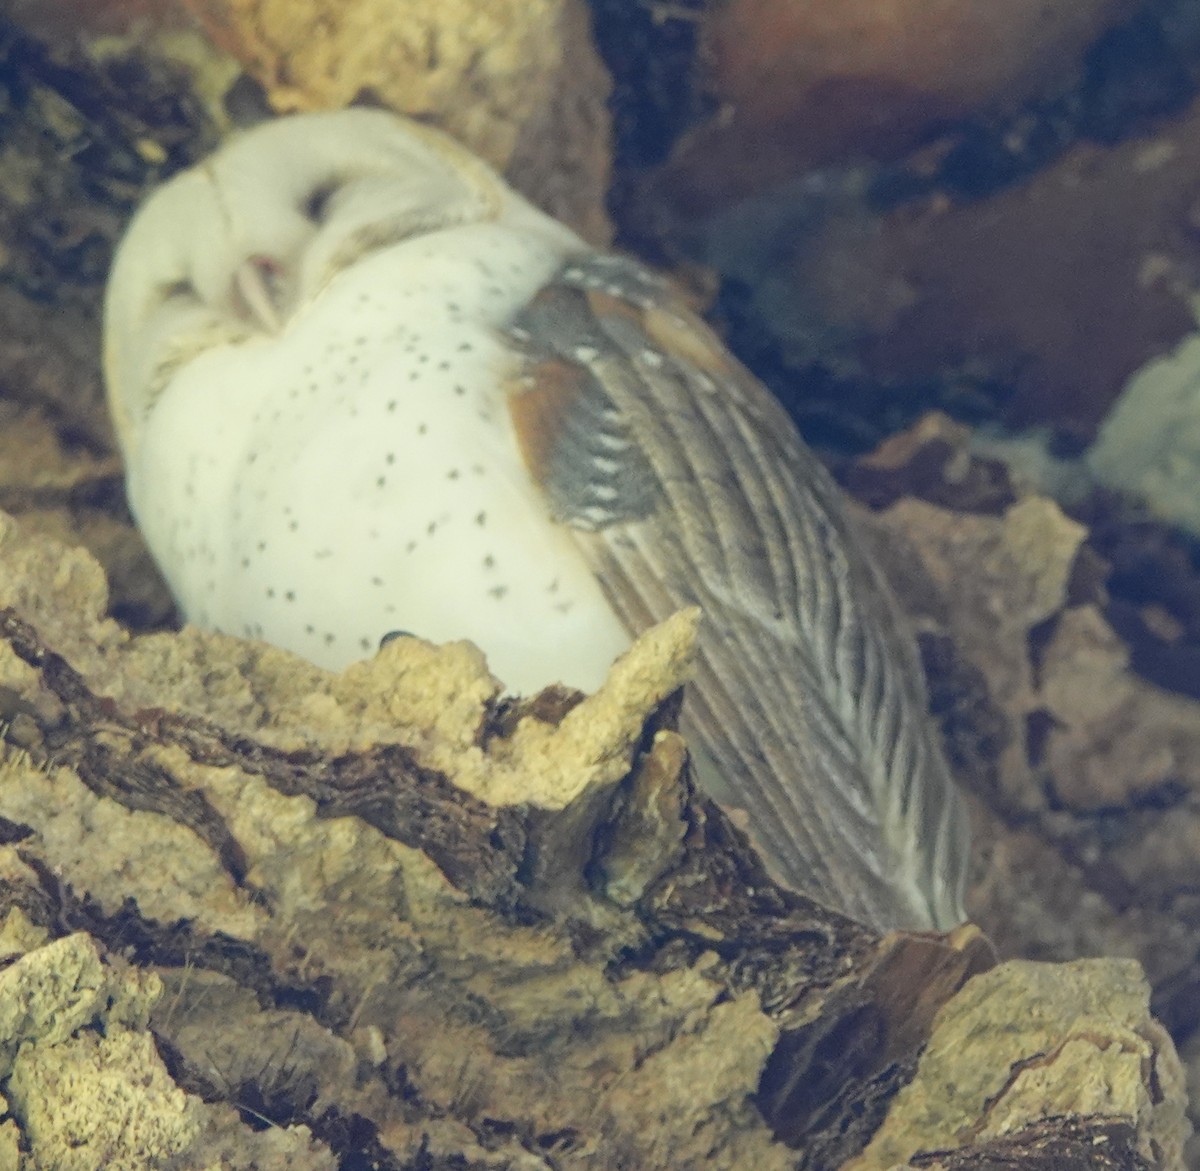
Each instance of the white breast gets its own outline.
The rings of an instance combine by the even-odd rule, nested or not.
[[[333,668],[374,652],[382,635],[398,628],[437,642],[467,637],[485,649],[493,670],[512,688],[528,693],[552,681],[592,689],[629,640],[569,537],[550,521],[542,498],[520,459],[505,402],[504,378],[513,363],[496,334],[562,261],[553,242],[493,224],[477,224],[415,237],[367,257],[343,272],[275,338],[208,350],[178,370],[153,410],[128,481],[132,507],[190,622],[235,634],[265,639]]]

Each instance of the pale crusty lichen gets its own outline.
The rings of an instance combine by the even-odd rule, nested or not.
[[[135,1171],[162,1166],[188,1149],[195,1141],[202,1125],[199,1100],[189,1098],[168,1076],[149,1033],[110,1027],[103,1032],[83,1031],[56,1045],[47,1044],[23,1047],[8,1082],[8,1092],[39,1166],[68,1171],[89,1171],[102,1165],[115,1171]]]
[[[168,1166],[178,1171],[195,1171],[212,1166],[235,1168],[297,1167],[312,1171],[330,1171],[337,1163],[325,1148],[313,1144],[306,1128],[274,1128],[271,1136],[257,1137],[227,1108],[211,1108],[177,1086],[164,1065],[148,1025],[163,994],[163,984],[157,973],[103,956],[93,938],[80,932],[52,941],[15,908],[0,927],[1,954],[18,957],[0,972],[0,1114],[8,1116],[0,1127],[0,1171],[25,1167],[32,1171],[89,1171],[100,1166],[113,1171],[145,1171]],[[212,1161],[224,1148],[227,1159]]]
[[[267,957],[278,979],[330,983],[333,1013],[348,1013],[355,1035],[371,1037],[372,1062],[401,1060],[426,1095],[468,1115],[477,1099],[498,1117],[531,1115],[550,1128],[585,1101],[601,1128],[642,1102],[648,1112],[666,1076],[678,1097],[662,1133],[688,1134],[692,1154],[729,1143],[764,1168],[789,1163],[751,1104],[753,1088],[778,1032],[750,990],[731,997],[698,966],[667,973],[631,972],[618,981],[546,923],[506,922],[456,888],[424,852],[391,839],[358,817],[318,818],[311,797],[286,795],[252,772],[198,764],[177,746],[163,746],[152,756],[178,783],[205,796],[245,853],[246,881],[234,882],[201,836],[158,813],[131,810],[93,792],[68,768],[44,769],[12,749],[0,775],[0,814],[32,830],[31,847],[55,859],[63,880],[111,916],[130,904],[159,923],[185,919],[197,933],[220,933]],[[480,744],[479,730],[500,690],[478,651],[461,643],[442,648],[405,638],[336,676],[277,650],[195,630],[131,639],[102,617],[103,584],[52,542],[29,538],[16,526],[0,530],[18,577],[5,586],[5,548],[0,546],[0,604],[14,598],[99,693],[116,696],[123,707],[191,711],[258,742],[331,755],[396,742],[462,787],[493,799],[575,810],[580,847],[586,847],[589,815],[600,812],[627,770],[646,719],[687,677],[697,616],[686,612],[651,632],[628,653],[595,696],[581,700],[557,725],[527,714],[508,735]],[[280,1067],[322,1086],[323,1101],[383,1119],[393,1112],[376,1079],[362,1087],[360,1062],[343,1060],[344,1042],[318,1028],[262,1009],[254,996],[217,1000],[224,1012],[209,1013],[214,978],[175,974],[155,1026],[219,1084],[237,1084],[241,1071]],[[430,1130],[390,1123],[393,1150],[415,1154],[429,1133],[433,1149],[455,1154],[473,1149],[461,1123],[449,1117]],[[597,901],[581,884],[583,856],[567,853],[559,892],[576,914]],[[49,703],[34,674],[5,644],[0,653],[15,692]],[[543,1046],[573,1048],[580,1015],[587,1019],[586,1046],[548,1079]],[[478,1158],[510,1167],[517,1152],[474,1152]],[[637,945],[637,925],[632,920],[610,942]],[[285,1038],[276,1057],[267,1037]],[[514,1050],[498,1060],[497,1043]]]
[[[44,945],[49,939],[49,932],[44,928],[33,923],[19,907],[13,907],[0,925],[0,962],[6,963],[35,949]],[[7,877],[3,872],[3,861],[0,859],[0,883]]]
[[[100,1166],[132,1169],[156,1166],[187,1148],[199,1132],[198,1102],[190,1102],[165,1071],[146,1026],[151,1008],[161,993],[161,980],[152,972],[106,964],[90,936],[76,933],[32,949],[0,973],[0,1072],[12,1113],[33,1154],[33,1166],[73,1171]],[[10,940],[20,934],[10,921],[4,933]]]
[[[634,748],[651,714],[672,693],[684,685],[690,675],[701,613],[694,608],[680,612],[644,633],[614,665],[604,685],[567,714],[556,728],[530,718],[520,722],[511,739],[498,745],[490,775],[479,776],[477,792],[493,805],[527,801],[553,809],[565,808],[590,786],[614,784],[630,772]],[[464,788],[476,787],[459,779]]]
[[[152,1005],[162,990],[156,975],[134,969],[119,973],[106,966],[90,936],[75,934],[48,943],[25,954],[0,973],[0,1077],[10,1074],[18,1057],[32,1044],[51,1046],[62,1044],[83,1028],[110,1021],[145,1026]]]
[[[20,1141],[20,1132],[15,1122],[7,1117],[0,1125],[0,1171],[19,1171],[21,1162]],[[9,1111],[8,1102],[0,1095],[0,1115],[7,1115]]]

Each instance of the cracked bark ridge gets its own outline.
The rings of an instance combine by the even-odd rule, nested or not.
[[[1127,1124],[1114,1124],[1099,1120],[1054,1119],[1022,1128],[1019,1132],[957,1150],[928,1152],[914,1157],[909,1166],[934,1171],[1002,1171],[1009,1168],[1020,1168],[1026,1171],[1115,1171],[1127,1168],[1150,1171],[1156,1164],[1144,1158],[1137,1149],[1136,1130]]]

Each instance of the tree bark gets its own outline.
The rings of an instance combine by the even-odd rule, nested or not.
[[[214,49],[201,69],[157,50],[81,54],[2,26],[4,167],[0,169],[0,503],[19,517],[0,521],[0,1166],[50,1167],[797,1167],[980,1166],[1179,1166],[1183,1081],[1170,1041],[1149,1015],[1146,986],[1130,962],[999,966],[980,931],[881,937],[774,884],[731,817],[695,792],[675,717],[688,672],[695,616],[683,614],[644,636],[594,697],[552,690],[527,699],[506,698],[474,649],[401,639],[337,676],[269,648],[170,626],[171,605],[128,521],[99,388],[99,296],[113,242],[141,190],[207,149],[227,118],[210,81],[233,74]]]

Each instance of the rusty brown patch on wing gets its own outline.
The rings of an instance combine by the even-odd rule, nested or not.
[[[546,359],[523,366],[521,374],[509,387],[507,400],[519,447],[524,462],[537,483],[544,485],[549,475],[552,455],[568,416],[583,388],[584,372],[578,367],[558,358]]]

